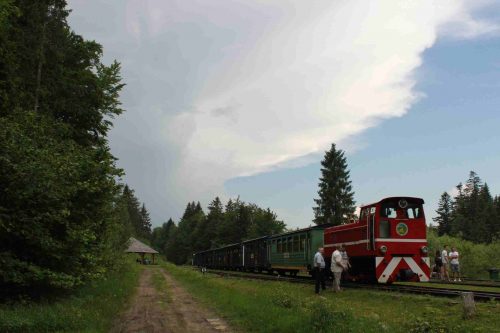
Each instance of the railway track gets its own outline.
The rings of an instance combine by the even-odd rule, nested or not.
[[[473,292],[475,301],[500,301],[500,292],[492,292],[476,291],[464,289],[458,289],[440,288],[420,286],[392,285],[364,284],[360,283],[344,283],[342,287],[356,289],[367,289],[374,290],[419,294],[447,297],[458,297],[464,292]],[[270,281],[278,281],[294,283],[309,284],[314,284],[314,280],[310,277],[302,276],[293,277],[287,276],[281,276],[277,274],[247,273],[242,273],[233,271],[207,270],[207,273],[220,275],[221,276]],[[327,281],[327,285],[331,285],[331,281]]]
[[[451,281],[446,281],[433,279],[429,281],[429,283],[434,284],[444,284],[469,286],[485,287],[498,288],[500,289],[500,281],[483,280],[461,279],[463,280],[459,282]]]

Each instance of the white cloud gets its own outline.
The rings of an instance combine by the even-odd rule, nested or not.
[[[196,126],[185,149],[183,165],[177,176],[188,188],[196,187],[201,193],[207,191],[212,192],[217,184],[219,192],[224,180],[232,177],[257,173],[271,169],[277,165],[286,165],[289,161],[325,150],[331,142],[343,141],[388,118],[403,116],[420,96],[414,89],[413,72],[421,65],[423,52],[434,44],[440,33],[470,38],[497,29],[490,23],[474,20],[469,12],[476,9],[464,2],[454,1],[372,1],[328,1],[304,2],[274,1],[271,6],[260,4],[262,12],[271,12],[271,28],[254,40],[247,42],[235,32],[234,44],[225,45],[223,66],[216,72],[203,78],[203,85],[193,101],[197,111],[180,114],[171,124],[172,128],[178,128],[187,121]],[[207,18],[216,24],[226,26],[224,17]],[[222,116],[214,117],[214,110],[231,110],[227,117]],[[240,10],[237,5],[226,10],[231,13]],[[246,25],[256,25],[257,21],[247,20]],[[279,7],[279,15],[272,14]]]
[[[462,1],[454,0],[377,1],[355,0],[292,1],[286,0],[263,1],[147,0],[116,0],[100,1],[70,0],[72,26],[86,37],[103,43],[106,56],[122,61],[126,87],[123,98],[127,113],[118,119],[111,135],[112,148],[127,172],[127,180],[150,205],[157,220],[175,210],[180,211],[187,200],[205,200],[222,193],[224,182],[232,177],[253,174],[272,169],[307,163],[334,142],[348,143],[352,137],[388,118],[403,116],[420,97],[414,86],[413,72],[421,65],[423,52],[434,44],[438,37],[470,38],[499,31],[497,24],[474,18],[474,13],[492,4],[491,0]]]

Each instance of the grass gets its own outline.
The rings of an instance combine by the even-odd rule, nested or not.
[[[312,285],[301,285],[279,282],[226,278],[210,274],[204,275],[187,267],[178,267],[164,262],[163,267],[193,295],[224,317],[239,330],[251,332],[406,332],[494,332],[500,325],[500,303],[476,303],[477,311],[476,317],[470,320],[462,320],[462,308],[458,299],[454,299],[376,291],[360,290],[348,290],[338,294],[328,291],[319,297],[314,295]]]
[[[168,292],[168,285],[163,275],[158,269],[154,269],[155,267],[156,266],[151,266],[154,270],[153,269],[152,283],[154,287],[162,299],[159,301],[163,307],[168,306],[166,305],[172,301],[171,295]]]
[[[108,332],[119,313],[123,308],[136,287],[141,267],[129,261],[119,271],[111,272],[106,279],[96,281],[77,290],[73,295],[50,302],[35,303],[27,304],[0,305],[0,332]]]

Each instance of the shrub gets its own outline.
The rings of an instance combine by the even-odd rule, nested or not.
[[[500,241],[498,240],[489,244],[479,243],[475,243],[458,238],[445,235],[445,236],[438,237],[435,231],[431,229],[428,233],[427,237],[430,254],[433,257],[436,250],[442,250],[445,244],[451,247],[456,247],[460,255],[461,272],[465,276],[473,278],[488,278],[488,274],[487,270],[493,267],[500,267],[500,256],[497,255],[500,253]]]

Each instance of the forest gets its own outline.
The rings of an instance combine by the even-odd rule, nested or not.
[[[188,203],[181,219],[177,225],[170,219],[161,226],[154,229],[151,238],[152,245],[161,252],[165,254],[168,260],[178,264],[189,262],[193,253],[230,244],[236,243],[261,236],[276,234],[285,231],[286,226],[284,222],[279,220],[274,212],[269,209],[263,209],[254,204],[248,204],[238,199],[229,199],[225,206],[217,196],[209,205],[206,214],[199,203],[192,202]]]
[[[85,39],[70,29],[67,22],[69,12],[64,0],[24,1],[1,0],[0,5],[0,248],[0,297],[37,297],[57,291],[73,289],[89,281],[101,278],[121,264],[123,260],[123,250],[133,227],[131,223],[135,217],[130,216],[123,199],[127,194],[121,181],[124,171],[118,167],[116,159],[110,151],[107,135],[113,124],[113,119],[123,113],[119,97],[122,87],[119,62],[104,64],[102,60],[103,50],[100,44]]]
[[[459,183],[456,187],[456,194],[452,197],[447,191],[441,195],[436,213],[437,215],[434,219],[438,226],[437,230],[439,235],[448,235],[457,237],[477,243],[489,243],[500,238],[500,196],[497,195],[493,197],[487,184],[483,182],[476,172],[471,171],[468,179],[465,184]]]

